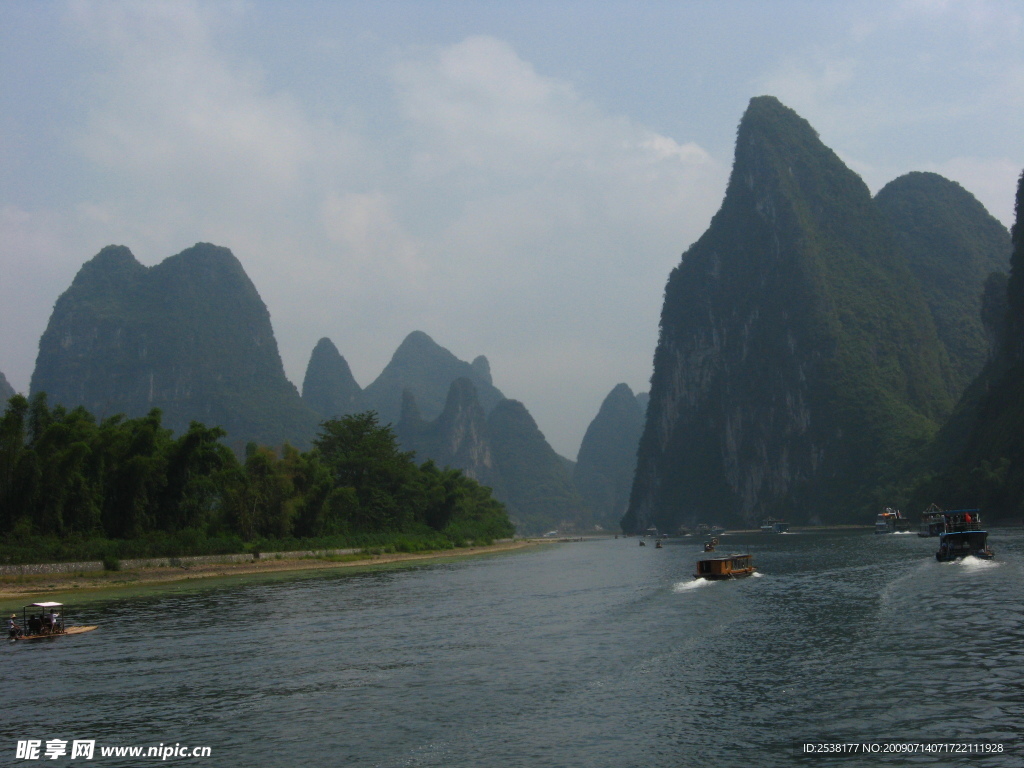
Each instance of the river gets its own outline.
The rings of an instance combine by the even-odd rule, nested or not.
[[[664,548],[638,547],[636,539],[608,539],[546,546],[506,554],[375,571],[333,571],[182,586],[151,593],[95,598],[78,606],[74,617],[101,629],[84,635],[4,646],[2,663],[6,704],[0,723],[0,751],[14,765],[148,765],[162,760],[100,756],[101,745],[209,746],[207,759],[170,757],[166,763],[217,766],[435,766],[668,767],[691,766],[1024,765],[1024,608],[1024,531],[995,528],[989,538],[996,560],[937,563],[936,540],[859,530],[723,536],[720,551],[753,551],[758,576],[731,582],[692,581],[699,540],[670,540]],[[1001,743],[997,754],[807,755],[803,743]],[[95,759],[15,760],[17,741],[95,740]]]

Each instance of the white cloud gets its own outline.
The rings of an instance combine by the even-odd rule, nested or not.
[[[332,337],[364,385],[374,378],[406,333],[420,328],[461,356],[489,355],[499,387],[525,402],[558,449],[570,456],[599,402],[618,381],[646,388],[665,279],[682,251],[704,231],[724,192],[734,123],[746,96],[772,92],[805,117],[875,188],[908,169],[932,169],[958,180],[1004,220],[1017,170],[1013,155],[1024,98],[1020,12],[1012,3],[904,3],[893,10],[847,6],[828,14],[804,14],[806,44],[773,46],[781,27],[795,23],[782,12],[749,56],[695,38],[708,33],[679,28],[678,45],[648,50],[652,82],[673,78],[654,92],[681,94],[630,114],[606,105],[623,103],[614,89],[591,93],[612,72],[630,72],[624,51],[658,36],[609,24],[579,50],[556,50],[550,39],[493,23],[478,27],[497,31],[438,46],[453,27],[391,33],[386,10],[358,15],[304,10],[329,21],[313,30],[291,15],[283,30],[275,4],[156,2],[73,2],[60,37],[62,57],[41,49],[29,65],[49,73],[34,85],[72,83],[46,106],[48,144],[20,163],[27,169],[47,157],[50,174],[10,175],[18,188],[0,194],[0,257],[12,279],[0,285],[5,328],[29,329],[5,373],[26,383],[49,308],[83,261],[109,242],[125,244],[149,265],[204,239],[232,248],[269,306],[288,375],[300,382],[311,347],[324,334]],[[7,108],[19,140],[33,131],[18,111]],[[702,145],[709,141],[724,154],[712,158]],[[948,152],[934,149],[946,137]]]
[[[349,192],[342,194],[330,194],[324,201],[321,209],[324,229],[331,241],[342,246],[345,257],[359,267],[364,276],[375,270],[387,275],[394,275],[397,269],[407,277],[423,272],[423,265],[419,257],[419,246],[403,230],[396,217],[389,200],[382,192],[368,193]]]

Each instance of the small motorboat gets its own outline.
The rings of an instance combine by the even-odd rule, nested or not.
[[[707,579],[711,580],[734,579],[751,576],[756,570],[752,562],[753,555],[749,554],[734,554],[730,555],[697,560],[697,568],[694,574],[695,579]]]

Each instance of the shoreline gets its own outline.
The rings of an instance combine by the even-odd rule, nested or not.
[[[184,582],[244,575],[331,570],[342,568],[383,566],[399,563],[434,560],[509,552],[548,543],[560,543],[560,539],[520,539],[487,545],[416,553],[362,554],[278,559],[269,553],[260,559],[237,563],[226,562],[183,566],[170,565],[117,571],[100,571],[0,576],[0,602],[49,596],[55,594],[84,593],[94,594],[109,590],[120,590],[153,585],[169,585]]]

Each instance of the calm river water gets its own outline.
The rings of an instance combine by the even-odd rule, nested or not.
[[[1,661],[6,702],[0,717],[0,762],[4,765],[153,765],[160,759],[100,757],[99,745],[209,745],[207,759],[169,758],[167,763],[215,766],[549,766],[674,768],[678,766],[923,765],[1011,766],[1024,764],[1024,609],[1024,531],[996,528],[989,537],[997,560],[938,564],[935,539],[854,531],[725,536],[720,551],[753,551],[760,576],[737,582],[694,582],[691,577],[701,542],[689,538],[640,549],[635,538],[542,546],[528,551],[375,572],[330,572],[224,582],[81,603],[76,617],[101,629],[82,636],[4,646]],[[806,757],[798,744],[821,742],[1000,742],[1006,751],[990,756]],[[95,759],[16,760],[16,742],[29,739],[96,740]]]

